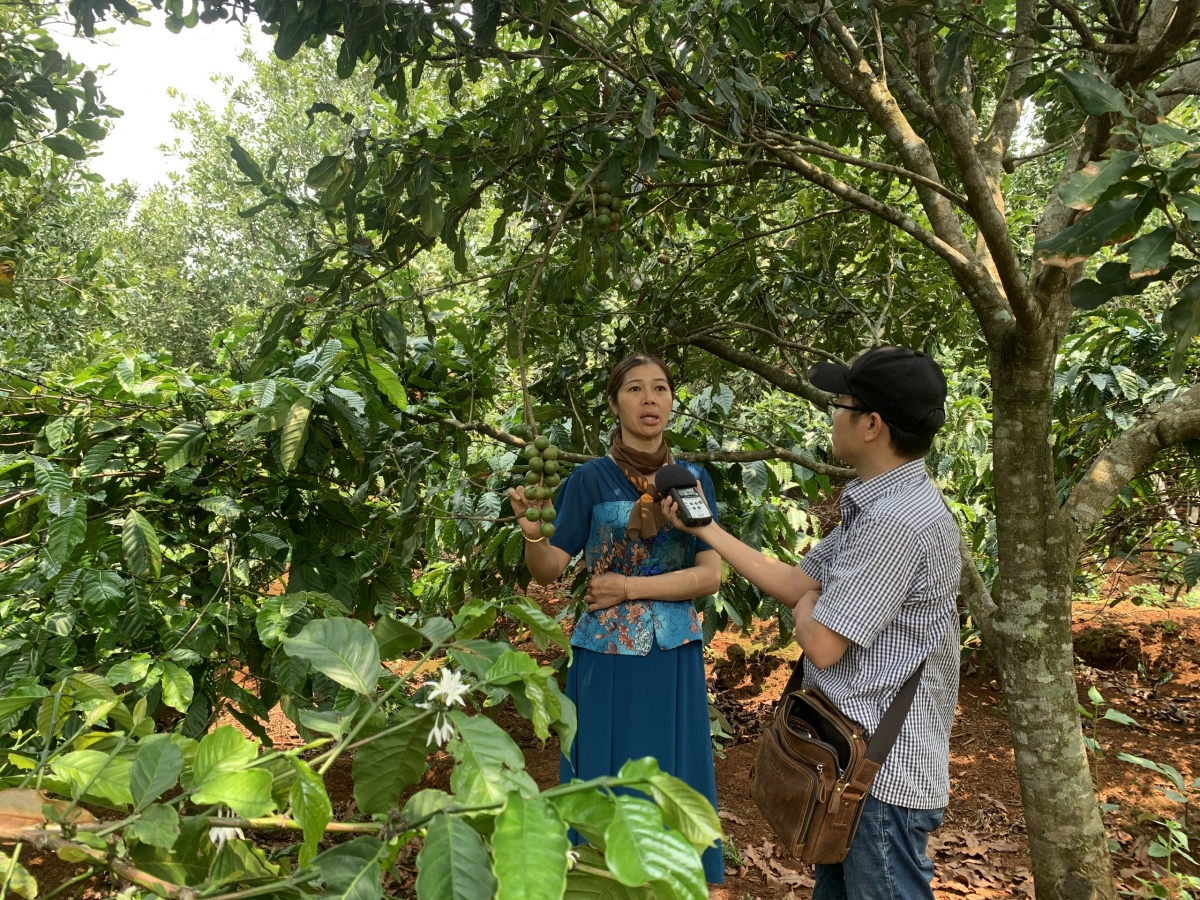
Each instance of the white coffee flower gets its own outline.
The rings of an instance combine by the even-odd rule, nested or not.
[[[442,668],[440,678],[428,695],[430,701],[435,701],[439,702],[448,709],[456,705],[465,706],[464,698],[470,691],[470,686],[463,681],[461,671]]]
[[[221,826],[214,826],[209,829],[209,838],[212,843],[216,845],[218,850],[222,848],[226,842],[235,838],[240,839],[244,839],[244,835],[243,830],[237,827]],[[226,808],[221,808],[221,817],[225,818],[233,816],[232,811]]]
[[[427,745],[442,747],[455,735],[455,730],[454,726],[444,714],[438,713],[435,719],[435,723],[427,738]]]

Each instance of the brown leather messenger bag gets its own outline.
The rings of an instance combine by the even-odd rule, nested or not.
[[[910,709],[925,666],[924,660],[911,674],[885,712],[875,733],[867,740],[860,725],[842,714],[819,688],[803,688],[803,658],[797,664],[778,704],[774,721],[764,733],[751,774],[751,797],[778,837],[795,857],[806,863],[840,863],[848,854],[872,783],[894,745]]]

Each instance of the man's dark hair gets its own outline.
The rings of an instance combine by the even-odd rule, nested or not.
[[[897,456],[910,461],[925,457],[932,447],[933,440],[940,428],[936,428],[915,432],[907,431],[894,426],[884,420],[889,430],[889,443],[892,450]],[[865,408],[851,412],[852,421],[857,421],[860,416],[873,412]]]

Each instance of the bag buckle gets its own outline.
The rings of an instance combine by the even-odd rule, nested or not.
[[[846,786],[843,782],[839,782],[835,787],[834,791],[829,801],[828,810],[829,815],[833,815],[837,813],[841,805],[842,799],[842,794]]]

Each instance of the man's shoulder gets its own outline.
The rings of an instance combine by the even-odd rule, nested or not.
[[[927,477],[907,481],[881,497],[867,509],[866,517],[876,526],[903,533],[908,532],[915,536],[944,531],[947,526],[956,528],[955,520],[941,493],[931,479]]]

